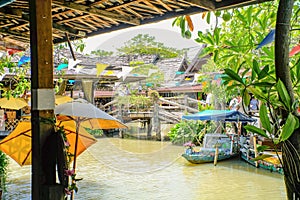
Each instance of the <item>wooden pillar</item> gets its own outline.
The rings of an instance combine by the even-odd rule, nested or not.
[[[63,199],[64,193],[63,187],[59,187],[55,186],[56,175],[56,171],[55,167],[56,159],[53,153],[57,150],[54,148],[43,148],[54,131],[54,124],[48,122],[54,118],[54,96],[53,73],[53,55],[52,32],[52,23],[51,0],[29,0],[30,12],[30,37],[31,59],[31,102],[32,108],[31,112],[32,130],[32,199],[35,200]]]
[[[188,102],[188,96],[186,95],[184,95],[184,103],[185,107],[184,110],[186,114],[187,112],[187,107],[189,107]]]
[[[151,119],[148,119],[147,122],[147,138],[150,139],[151,138],[152,126]]]
[[[161,126],[159,116],[159,107],[157,103],[157,101],[154,105],[153,116],[153,122],[154,130],[156,133],[156,139],[160,141],[161,139]]]

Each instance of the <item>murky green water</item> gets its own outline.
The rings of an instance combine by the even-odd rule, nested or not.
[[[77,161],[77,177],[84,179],[78,183],[79,190],[74,199],[95,200],[185,200],[241,200],[246,199],[265,200],[280,200],[285,199],[285,189],[282,175],[272,173],[262,169],[257,169],[238,159],[219,162],[217,167],[210,163],[197,165],[189,164],[181,155],[184,149],[183,147],[171,145],[169,142],[162,142],[138,140],[130,140],[115,138],[105,138],[101,139],[80,156]],[[4,196],[4,199],[30,199],[30,177],[31,170],[30,166],[20,167],[12,160],[9,167],[8,182],[9,180],[8,191]]]

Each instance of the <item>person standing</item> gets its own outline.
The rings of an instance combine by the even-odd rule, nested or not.
[[[259,102],[252,94],[251,97],[249,107],[250,114],[254,114],[258,112],[259,108]]]
[[[241,107],[241,102],[242,100],[240,95],[239,95],[236,97],[232,98],[229,104],[229,109],[232,110],[239,110]]]
[[[208,93],[206,97],[206,101],[205,104],[206,106],[210,106],[212,104],[212,100],[213,96],[212,93]]]

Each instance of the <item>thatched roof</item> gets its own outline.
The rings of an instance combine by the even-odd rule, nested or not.
[[[53,42],[56,43],[67,41],[66,32],[71,40],[83,38],[130,27],[151,23],[178,16],[188,14],[194,14],[207,11],[224,9],[263,2],[269,0],[189,0],[185,1],[181,0],[52,0],[52,7],[53,31]],[[13,2],[1,7],[0,8],[0,35],[3,42],[24,47],[29,44],[30,39],[29,16],[29,0],[10,0]]]

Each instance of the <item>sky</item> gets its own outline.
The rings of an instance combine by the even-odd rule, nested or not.
[[[191,16],[194,26],[194,31],[191,39],[185,39],[181,37],[180,31],[180,27],[172,27],[172,23],[175,18],[165,20],[155,23],[144,25],[134,27],[108,33],[102,34],[98,36],[91,37],[84,40],[86,44],[85,53],[90,53],[91,51],[99,49],[109,51],[115,51],[116,48],[120,47],[127,41],[139,34],[148,34],[155,37],[156,41],[164,43],[168,47],[173,47],[178,49],[185,48],[194,48],[200,45],[193,41],[197,35],[198,30],[205,31],[211,27],[201,18],[202,14],[197,14]]]

